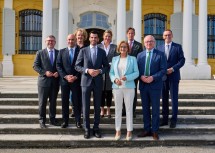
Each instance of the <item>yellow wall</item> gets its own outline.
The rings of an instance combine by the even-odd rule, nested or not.
[[[33,75],[37,75],[35,71],[32,68],[33,63],[35,56],[36,55],[34,55],[17,54],[13,56],[14,68],[14,75],[20,75],[24,76]],[[18,47],[19,41],[19,11],[26,9],[37,9],[42,11],[42,8],[43,0],[14,0],[14,4],[13,9],[15,10],[16,14],[16,46],[15,44],[16,53],[18,53],[19,49],[19,45]]]
[[[4,1],[2,0],[0,0],[0,60],[1,62],[3,58],[2,51],[2,14],[4,3]]]

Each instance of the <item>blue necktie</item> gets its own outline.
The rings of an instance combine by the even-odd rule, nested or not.
[[[70,51],[70,55],[69,53],[70,59],[70,63],[72,66],[73,60],[73,49],[71,47]]]
[[[53,51],[54,50],[50,50],[50,61],[53,67],[54,60]]]

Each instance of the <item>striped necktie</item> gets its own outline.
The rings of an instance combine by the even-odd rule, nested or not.
[[[150,52],[149,50],[147,59],[146,63],[145,76],[150,76],[150,62],[151,54],[151,50]]]

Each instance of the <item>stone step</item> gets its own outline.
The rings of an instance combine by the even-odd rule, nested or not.
[[[0,124],[38,124],[38,115],[36,114],[0,114]],[[215,115],[178,115],[178,123],[183,124],[215,124]],[[113,118],[101,118],[100,123],[103,124],[113,124],[115,123],[115,119],[113,114],[112,117]],[[136,118],[133,119],[133,123],[136,124],[142,124],[143,122],[143,116],[141,115],[137,115]],[[62,115],[58,114],[57,114],[56,118],[58,119],[61,124],[62,122]],[[93,123],[94,119],[94,115],[90,115],[90,122]],[[70,118],[69,123],[75,123],[75,122],[74,118]],[[122,117],[122,123],[124,123],[126,122],[126,118],[124,117]],[[47,117],[47,124],[49,120],[48,114]],[[162,118],[162,116],[159,117]]]
[[[0,98],[0,106],[3,105],[26,105],[30,106],[34,105],[38,106],[38,98]],[[193,106],[197,107],[208,106],[214,106],[215,108],[215,99],[179,99],[179,106]],[[57,105],[60,106],[61,106],[61,100],[59,97],[57,100]],[[140,106],[141,106],[141,99],[137,99],[137,105]],[[112,106],[114,106],[114,100],[112,100]],[[93,104],[93,99],[91,99],[91,103]],[[171,99],[170,101],[170,106],[171,104]]]
[[[96,147],[136,147],[159,146],[194,146],[211,145],[215,145],[215,134],[200,134],[196,135],[190,134],[172,134],[162,133],[159,135],[161,140],[157,141],[153,140],[152,137],[139,138],[134,135],[133,140],[129,142],[125,140],[125,136],[123,135],[121,141],[114,141],[114,134],[103,134],[101,139],[96,138],[92,136],[90,139],[84,139],[82,135],[48,134],[42,134],[38,135],[32,134],[0,134],[0,148],[56,148],[66,148],[71,147],[71,148]]]
[[[180,94],[179,95],[179,99],[215,99],[215,94],[211,93],[210,95],[210,93],[204,94],[205,93],[200,94],[202,93],[192,94],[192,93],[190,94],[182,93]],[[38,94],[36,93],[23,93],[19,92],[21,93],[0,93],[0,98],[38,98]],[[138,98],[140,98],[140,95],[138,90]],[[61,95],[59,92],[58,97],[61,97]]]
[[[48,124],[45,125],[47,125],[47,129],[41,129],[38,124],[0,124],[0,134],[66,134],[79,135],[83,134],[83,129],[77,129],[75,125],[76,124],[69,124],[68,128],[62,128],[59,126],[52,126]],[[173,129],[168,126],[164,126],[159,128],[159,133],[176,134],[186,134],[184,133],[191,134],[200,134],[198,133],[205,134],[214,134],[215,132],[215,124],[177,124],[177,128]],[[115,132],[115,124],[100,124],[100,129],[103,134],[114,134]],[[132,133],[135,135],[139,134],[143,129],[143,124],[134,124],[134,129]],[[126,124],[122,124],[122,133],[126,133]],[[92,124],[91,127],[93,126]]]
[[[0,108],[0,114],[38,114],[38,106],[31,106],[7,105],[2,105]],[[178,110],[178,114],[185,115],[189,115],[187,114],[194,115],[215,115],[215,107],[192,107],[180,106]],[[136,109],[136,114],[142,114],[142,107],[140,106],[139,105]],[[61,106],[57,106],[57,111],[56,109],[57,114],[61,114],[62,110],[62,108]],[[115,111],[115,106],[112,106],[111,109],[112,115]],[[93,106],[91,106],[90,113],[93,114],[94,112]],[[49,108],[47,106],[47,113]],[[170,114],[171,112],[171,106],[170,108]],[[160,110],[161,112],[161,107]]]

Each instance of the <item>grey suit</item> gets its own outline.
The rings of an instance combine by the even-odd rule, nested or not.
[[[105,51],[97,46],[97,56],[95,65],[94,66],[91,59],[91,55],[90,46],[89,46],[80,50],[80,52],[76,61],[76,65],[75,69],[79,72],[82,73],[81,81],[82,93],[83,116],[83,121],[85,129],[85,131],[89,131],[90,129],[89,113],[90,107],[90,103],[91,91],[93,91],[94,105],[94,125],[93,129],[95,130],[99,129],[100,115],[101,96],[102,92],[103,84],[103,80],[102,75],[108,71],[109,70],[109,66]],[[86,74],[86,69],[99,69],[103,72],[95,77],[90,76],[87,72]]]
[[[46,111],[47,99],[49,98],[50,105],[49,106],[49,115],[50,121],[54,121],[55,120],[56,112],[56,101],[59,89],[59,76],[58,78],[52,77],[47,77],[45,74],[46,71],[50,71],[53,73],[57,72],[56,65],[56,60],[59,51],[55,49],[55,57],[53,65],[51,64],[49,56],[47,49],[45,49],[37,51],[36,56],[33,67],[36,72],[38,72],[39,76],[38,77],[38,87],[39,107],[39,122],[45,124],[46,120]]]

